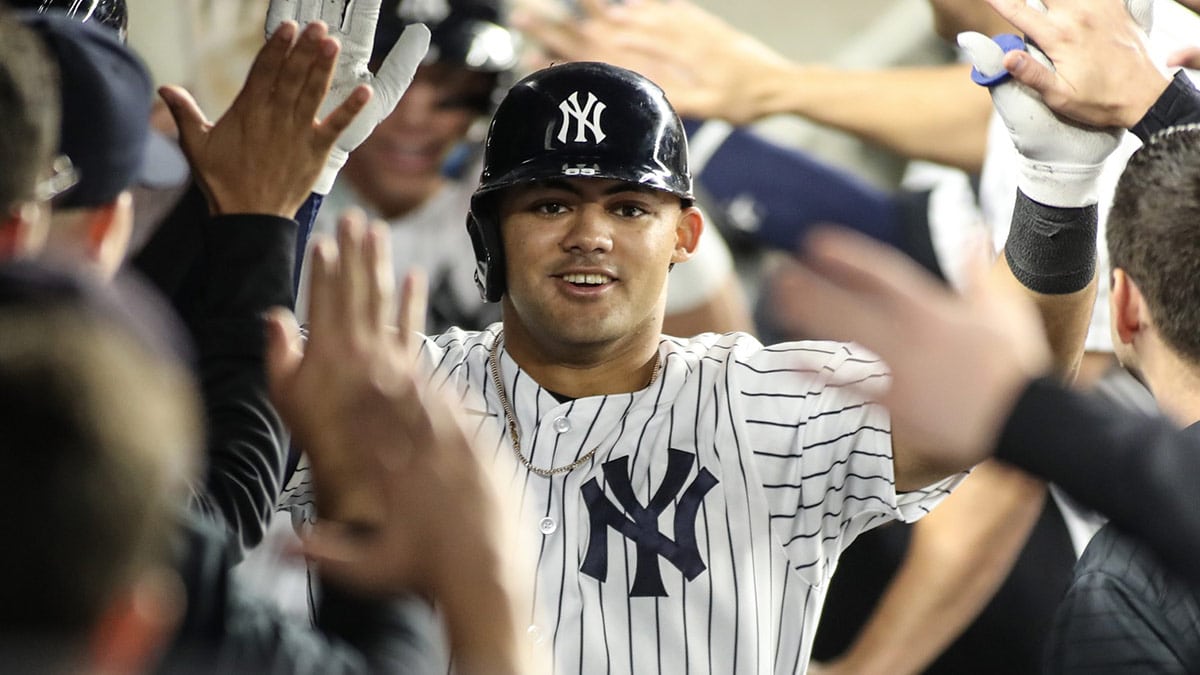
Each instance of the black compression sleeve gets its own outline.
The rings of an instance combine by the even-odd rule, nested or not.
[[[1131,130],[1144,144],[1156,133],[1170,127],[1200,122],[1200,93],[1182,71],[1179,71],[1151,108]]]
[[[1027,288],[1042,294],[1067,294],[1081,290],[1087,286],[1095,274],[1097,239],[1098,213],[1095,205],[1076,208],[1060,208],[1040,204],[1018,191],[1011,226],[1005,246],[1006,259],[1013,274]]]

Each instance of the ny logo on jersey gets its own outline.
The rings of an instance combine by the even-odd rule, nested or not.
[[[568,98],[560,102],[559,108],[562,113],[562,125],[558,133],[557,138],[560,143],[566,143],[573,120],[575,124],[575,135],[573,141],[577,143],[583,143],[587,141],[585,132],[590,130],[595,143],[599,143],[607,136],[600,127],[601,116],[606,107],[604,103],[598,100],[593,93],[588,92],[586,102],[581,108],[578,98],[579,91],[571,93]]]
[[[620,508],[607,498],[594,477],[581,487],[590,519],[590,539],[581,571],[601,581],[606,581],[608,565],[607,528],[611,527],[636,545],[637,560],[635,578],[630,593],[632,597],[667,597],[658,560],[662,556],[680,571],[689,582],[707,569],[699,554],[695,531],[698,510],[706,494],[719,481],[703,466],[685,490],[684,483],[696,459],[695,455],[670,448],[666,476],[647,505],[641,505],[634,493],[626,456],[604,463],[603,470],[607,484],[620,504]],[[674,541],[658,530],[658,517],[675,498]]]

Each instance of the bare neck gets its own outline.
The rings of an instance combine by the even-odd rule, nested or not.
[[[1184,358],[1156,338],[1151,348],[1140,350],[1139,359],[1142,373],[1161,410],[1179,425],[1187,426],[1200,421],[1200,365]]]
[[[537,339],[530,335],[519,322],[505,320],[504,347],[521,368],[542,387],[561,395],[573,398],[632,392],[645,388],[653,376],[658,359],[658,348],[661,332],[636,334],[615,343],[565,345]]]

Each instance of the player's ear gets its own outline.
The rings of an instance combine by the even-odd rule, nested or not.
[[[155,661],[177,629],[183,615],[185,593],[178,577],[172,572],[164,570],[152,570],[142,575],[126,587],[113,594],[90,635],[87,655],[96,672],[129,673],[146,671]]]
[[[132,197],[130,191],[123,191],[111,203],[95,208],[87,224],[86,238],[87,256],[95,262],[107,277],[113,276],[124,260],[132,232],[133,215],[132,210]]]
[[[1132,344],[1134,338],[1144,325],[1143,311],[1145,306],[1140,290],[1122,268],[1114,268],[1111,273],[1112,277],[1110,293],[1110,313],[1114,334],[1123,344]]]
[[[14,207],[10,213],[0,213],[0,261],[12,260],[37,253],[43,247],[48,225],[40,207],[36,202],[24,202]]]
[[[704,228],[703,216],[697,207],[692,206],[682,209],[676,224],[676,243],[675,250],[671,263],[683,262],[690,259],[696,248]]]

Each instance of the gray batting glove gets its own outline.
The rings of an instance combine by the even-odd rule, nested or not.
[[[1082,126],[1059,117],[1046,106],[1036,92],[1010,78],[1006,77],[988,86],[994,106],[1005,124],[1020,157],[1017,185],[1023,193],[1038,203],[1056,207],[1079,207],[1098,203],[1097,183],[1105,160],[1119,144],[1125,131],[1121,129],[1100,129]],[[958,43],[981,76],[993,78],[1006,72],[1002,64],[1005,49],[996,41],[974,31],[958,34]],[[1035,60],[1051,68],[1052,64],[1036,46],[1026,43],[1025,48]]]
[[[323,21],[329,26],[329,34],[339,40],[341,48],[330,89],[319,111],[322,118],[341,103],[359,85],[368,85],[375,93],[366,106],[339,138],[314,186],[314,192],[327,195],[337,175],[349,155],[393,109],[413,79],[416,70],[428,50],[430,34],[424,24],[414,24],[407,27],[375,75],[369,71],[368,64],[373,45],[375,29],[380,13],[381,0],[271,0],[266,19],[265,31],[268,36],[284,21],[293,20],[302,25],[319,20]]]

